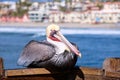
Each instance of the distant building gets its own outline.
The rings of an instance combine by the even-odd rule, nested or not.
[[[30,21],[35,22],[43,22],[47,20],[48,20],[49,12],[48,11],[40,10],[36,10],[34,11],[29,11],[28,14],[28,18],[29,16]]]
[[[11,0],[0,0],[0,18],[3,14],[4,15],[8,14],[8,11],[16,11],[16,2]]]
[[[1,9],[6,10],[11,10],[15,11],[16,9],[16,2],[11,0],[10,1],[8,0],[9,1],[4,1],[0,2],[1,5],[0,6],[4,8]]]

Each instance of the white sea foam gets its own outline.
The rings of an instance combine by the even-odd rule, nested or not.
[[[34,33],[43,32],[41,33],[45,32],[45,29],[41,28],[42,29],[36,28],[0,28],[0,32],[4,32],[15,33]]]
[[[62,33],[65,34],[89,34],[93,35],[91,34],[96,35],[94,34],[99,35],[120,35],[120,30],[116,30],[108,29],[71,29],[69,30],[65,29],[67,30],[62,30]]]
[[[67,29],[65,28],[64,30],[62,27],[61,31],[62,33],[67,35],[68,34],[88,34],[95,35],[93,34],[102,35],[120,35],[120,30],[116,29],[80,29],[78,28],[74,29],[76,28],[71,29],[73,28]],[[45,28],[0,28],[0,32],[4,32],[17,33],[31,33],[35,34],[34,37],[42,35],[45,35]]]

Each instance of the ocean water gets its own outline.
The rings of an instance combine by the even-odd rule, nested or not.
[[[120,57],[120,29],[115,29],[91,28],[68,28],[62,28],[61,31],[68,40],[72,42],[76,43],[79,48],[79,49],[82,54],[82,58],[78,58],[76,65],[79,66],[94,67],[98,68],[102,68],[103,61],[107,58],[112,57]],[[40,41],[45,39],[45,28],[13,28],[15,27],[7,28],[1,27],[0,30],[0,58],[1,56],[4,60],[4,65],[5,69],[10,69],[23,68],[22,66],[18,66],[17,63],[17,61],[22,51],[22,50],[27,43],[31,40],[36,40]]]

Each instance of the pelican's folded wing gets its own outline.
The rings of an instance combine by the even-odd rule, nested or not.
[[[55,51],[54,46],[47,42],[46,41],[40,42],[32,40],[33,41],[31,41],[27,44],[23,50],[22,55],[21,53],[20,59],[19,57],[17,64],[18,62],[18,65],[28,66],[29,65],[34,61],[41,61],[42,62],[48,60],[53,57],[53,56],[55,53]]]

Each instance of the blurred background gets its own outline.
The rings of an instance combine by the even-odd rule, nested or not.
[[[85,23],[89,24],[103,23],[119,23],[120,21],[120,0],[0,0],[0,22],[41,22],[48,23],[46,22],[54,23],[52,22],[59,23]]]
[[[102,68],[103,62],[106,58],[113,57],[120,57],[120,0],[0,0],[0,57],[2,57],[4,61],[4,65],[5,69],[9,69],[22,68],[24,67],[17,65],[17,61],[24,47],[29,41],[34,40],[40,41],[46,39],[45,29],[49,24],[53,23],[57,24],[61,27],[61,31],[63,34],[68,40],[77,44],[81,53],[82,53],[82,58],[78,58],[78,60],[76,64],[76,66],[82,66],[91,67]]]

